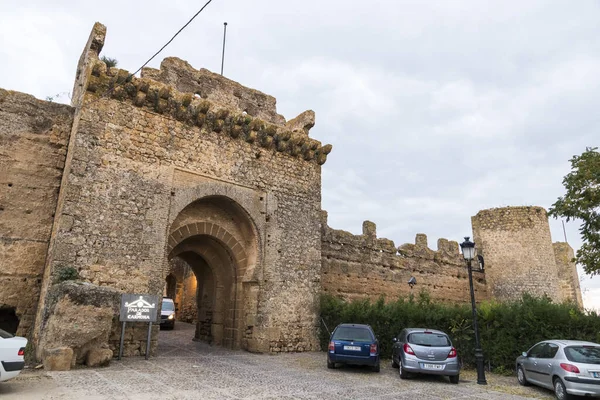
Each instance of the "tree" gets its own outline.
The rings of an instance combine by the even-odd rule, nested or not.
[[[577,252],[575,260],[583,266],[586,273],[592,275],[600,274],[600,153],[597,148],[586,148],[585,152],[580,155],[573,156],[571,160],[571,172],[564,177],[563,184],[566,190],[566,194],[558,199],[549,210],[549,214],[555,218],[566,217],[567,222],[573,219],[580,219],[582,223],[579,229],[582,237],[582,245]]]

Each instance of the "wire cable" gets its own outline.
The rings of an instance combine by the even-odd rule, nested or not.
[[[161,52],[193,21],[213,0],[208,0],[196,14],[172,36],[170,40],[164,45],[151,57],[134,72],[128,75],[124,82],[129,82],[132,77],[140,71]],[[88,106],[96,102],[110,94],[117,88],[123,85],[123,83],[119,84],[116,84],[108,89],[101,95],[95,100],[87,104]]]
[[[136,74],[161,52],[161,51],[169,45],[178,35],[180,33],[199,15],[212,1],[213,0],[209,0],[183,27],[179,29],[171,39],[164,45],[151,57],[140,67],[133,73],[129,75],[132,76]]]

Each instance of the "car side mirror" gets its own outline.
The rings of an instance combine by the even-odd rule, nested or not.
[[[392,340],[395,344],[398,340],[397,339],[397,338],[394,337]]]
[[[525,357],[529,356],[528,355],[527,352],[522,352],[522,356]]]

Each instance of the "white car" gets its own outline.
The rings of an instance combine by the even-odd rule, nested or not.
[[[25,366],[24,357],[25,348],[27,344],[27,339],[22,337],[16,337],[1,329],[0,330],[0,382],[16,377]]]

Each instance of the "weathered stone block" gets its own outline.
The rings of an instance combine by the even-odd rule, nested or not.
[[[66,371],[70,370],[72,365],[72,361],[74,357],[73,349],[66,347],[60,347],[58,348],[52,348],[44,350],[43,362],[44,369],[48,371]]]
[[[113,355],[113,351],[107,348],[94,348],[87,352],[86,359],[86,365],[90,367],[94,367],[105,366],[109,364],[112,359]]]

